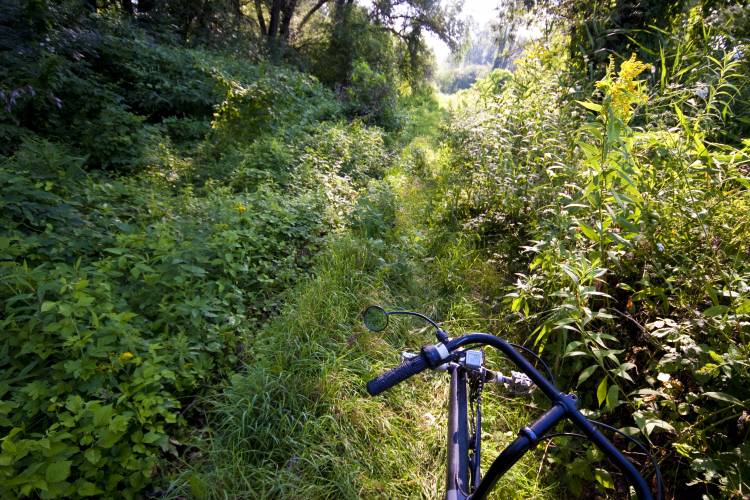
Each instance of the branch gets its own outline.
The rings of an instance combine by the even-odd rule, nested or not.
[[[318,2],[307,12],[298,26],[298,31],[301,31],[305,24],[309,21],[313,14],[319,10],[322,6],[326,4],[329,0],[318,0]]]

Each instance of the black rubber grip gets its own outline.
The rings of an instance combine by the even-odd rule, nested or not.
[[[367,390],[370,395],[375,396],[392,387],[410,377],[425,370],[429,366],[423,353],[419,353],[419,355],[406,361],[400,365],[380,375],[367,383]]]

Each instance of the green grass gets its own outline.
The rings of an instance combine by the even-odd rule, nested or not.
[[[369,304],[418,309],[446,321],[456,336],[465,328],[488,328],[480,297],[498,287],[501,276],[484,265],[470,242],[438,225],[431,228],[431,176],[440,163],[434,137],[416,137],[383,181],[371,181],[369,195],[360,200],[360,224],[332,238],[318,258],[312,274],[289,293],[283,313],[254,336],[247,347],[245,372],[232,376],[230,384],[213,398],[202,443],[188,454],[181,472],[171,480],[167,497],[187,495],[202,498],[284,497],[289,498],[436,498],[443,494],[446,430],[447,377],[443,372],[417,376],[376,398],[367,396],[364,385],[370,378],[398,363],[400,350],[413,349],[433,340],[432,332],[409,320],[394,321],[383,334],[372,334],[362,327],[359,314]],[[532,417],[523,401],[508,400],[488,389],[485,399],[485,467]],[[539,453],[532,453],[513,469],[497,488],[497,498],[553,498],[548,476],[539,469]],[[409,159],[416,149],[426,162],[416,174]],[[389,196],[372,196],[373,189],[388,192]]]

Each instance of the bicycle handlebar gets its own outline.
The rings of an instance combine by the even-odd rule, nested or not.
[[[532,425],[541,424],[540,431],[544,432],[562,418],[567,418],[573,423],[606,455],[613,461],[634,487],[639,498],[645,500],[652,500],[653,496],[644,479],[634,466],[578,409],[575,396],[564,394],[538,371],[531,363],[502,338],[486,333],[470,333],[434,346],[427,346],[416,356],[367,383],[367,391],[374,396],[418,373],[429,367],[434,367],[449,358],[456,349],[469,345],[477,344],[488,345],[501,351],[519,368],[530,377],[532,381],[554,404],[551,416]],[[536,443],[538,436],[528,427],[523,429],[515,443],[516,449],[512,451],[512,457],[502,453],[491,466],[472,498],[484,498],[499,477],[526,451]]]
[[[410,359],[405,360],[397,367],[383,373],[367,383],[367,391],[371,396],[375,396],[394,386],[410,377],[423,371],[429,367],[426,357],[423,353],[422,352]]]

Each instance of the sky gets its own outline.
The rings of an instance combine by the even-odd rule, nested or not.
[[[495,11],[500,1],[498,0],[464,0],[462,15],[465,18],[472,17],[477,25],[482,25],[488,21],[498,16]],[[436,59],[438,66],[442,65],[449,57],[450,51],[446,44],[441,41],[434,34],[427,32],[427,43],[432,48],[435,53]]]
[[[488,21],[497,17],[495,10],[502,0],[464,0],[461,18],[465,18],[472,17],[477,25],[482,25]],[[439,66],[446,62],[450,54],[450,50],[447,45],[432,33],[428,31],[426,33],[427,42],[434,52],[436,57],[436,61]],[[371,0],[358,0],[359,4],[367,7],[371,6]],[[441,0],[444,5],[447,0]]]

